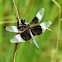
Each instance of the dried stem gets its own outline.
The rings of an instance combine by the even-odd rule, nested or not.
[[[16,18],[20,19],[19,18],[19,17],[17,9],[15,2],[15,0],[13,0],[15,10],[16,16]]]
[[[18,47],[17,48],[18,44],[19,43],[15,43],[14,53],[13,58],[13,62],[15,62],[16,51]]]
[[[60,27],[61,19],[60,21],[61,13],[61,7],[55,0],[51,0],[58,6],[59,10],[59,20],[58,31],[57,39],[56,50],[55,62],[57,62],[57,59],[58,47],[60,35]]]
[[[15,2],[15,0],[13,0],[15,10],[17,22],[17,26],[19,26],[19,17],[17,9]],[[15,47],[14,51],[13,62],[15,62],[16,50],[17,52],[18,47],[18,43],[15,43]]]

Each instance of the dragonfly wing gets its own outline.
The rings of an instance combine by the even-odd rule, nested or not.
[[[47,28],[52,24],[52,22],[48,20],[43,22],[39,25],[42,27],[42,32],[45,32],[45,30],[50,30],[50,31],[52,30]]]
[[[6,30],[12,32],[13,32],[17,33],[22,32],[18,30],[17,26],[6,26]]]
[[[21,33],[21,37],[26,41],[30,40],[31,39],[31,35],[30,34],[29,29],[25,30],[25,31]]]
[[[44,14],[45,10],[44,8],[41,8],[36,15],[36,17],[37,17],[39,22],[40,22]]]
[[[36,24],[41,21],[42,18],[44,14],[45,10],[44,8],[41,8],[33,19],[30,23],[31,24]]]
[[[31,31],[34,36],[42,34],[42,30],[40,25],[36,25],[38,26],[31,27]]]
[[[31,20],[30,25],[37,24],[38,22],[38,18],[36,17],[34,17],[32,21]]]
[[[43,22],[39,25],[37,25],[33,27],[31,27],[31,31],[34,36],[36,36],[42,34],[44,32],[46,31],[44,30],[50,30],[50,31],[52,30],[48,28],[52,23],[52,22],[48,20],[44,22]]]
[[[13,43],[25,42],[27,42],[23,40],[20,34],[18,34],[16,35],[9,40]]]
[[[31,36],[28,29],[26,30],[20,34],[16,35],[15,36],[11,38],[11,42],[13,43],[24,42],[25,42],[31,39]]]
[[[30,30],[30,34],[31,36],[33,41],[38,49],[39,49],[39,47],[35,39],[34,38],[32,33],[31,32]]]

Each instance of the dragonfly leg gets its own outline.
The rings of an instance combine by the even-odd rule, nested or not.
[[[45,29],[51,31],[53,30],[50,29]]]
[[[17,25],[19,29],[19,19],[17,17]]]

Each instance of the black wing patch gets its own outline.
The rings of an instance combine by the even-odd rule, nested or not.
[[[31,31],[34,36],[39,35],[42,33],[42,29],[41,26],[38,25],[33,27],[32,26]]]
[[[32,21],[31,20],[30,24],[37,24],[38,22],[38,18],[36,17],[34,17]]]
[[[27,28],[27,30],[22,33],[21,32],[21,37],[26,41],[31,39],[31,36],[29,30]]]
[[[41,8],[37,13],[35,17],[36,18],[32,18],[34,19],[30,22],[30,26],[32,24],[36,24],[41,21],[42,18],[44,14],[45,9],[43,8]]]

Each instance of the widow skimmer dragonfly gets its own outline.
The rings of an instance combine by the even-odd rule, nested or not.
[[[25,23],[25,19],[21,19],[21,22],[22,24],[18,26],[7,26],[6,29],[8,31],[18,33],[18,34],[13,37],[12,37],[10,41],[13,43],[25,42],[31,39],[32,39],[38,49],[39,49],[39,47],[36,41],[33,36],[36,36],[41,34],[45,32],[45,30],[50,30],[50,31],[52,30],[47,28],[52,24],[52,22],[48,20],[43,22],[38,25],[31,27],[29,26],[34,25],[40,22],[44,14],[45,9],[43,8],[41,8],[33,19],[30,23],[30,24],[26,22]],[[19,25],[19,22],[18,23]]]

